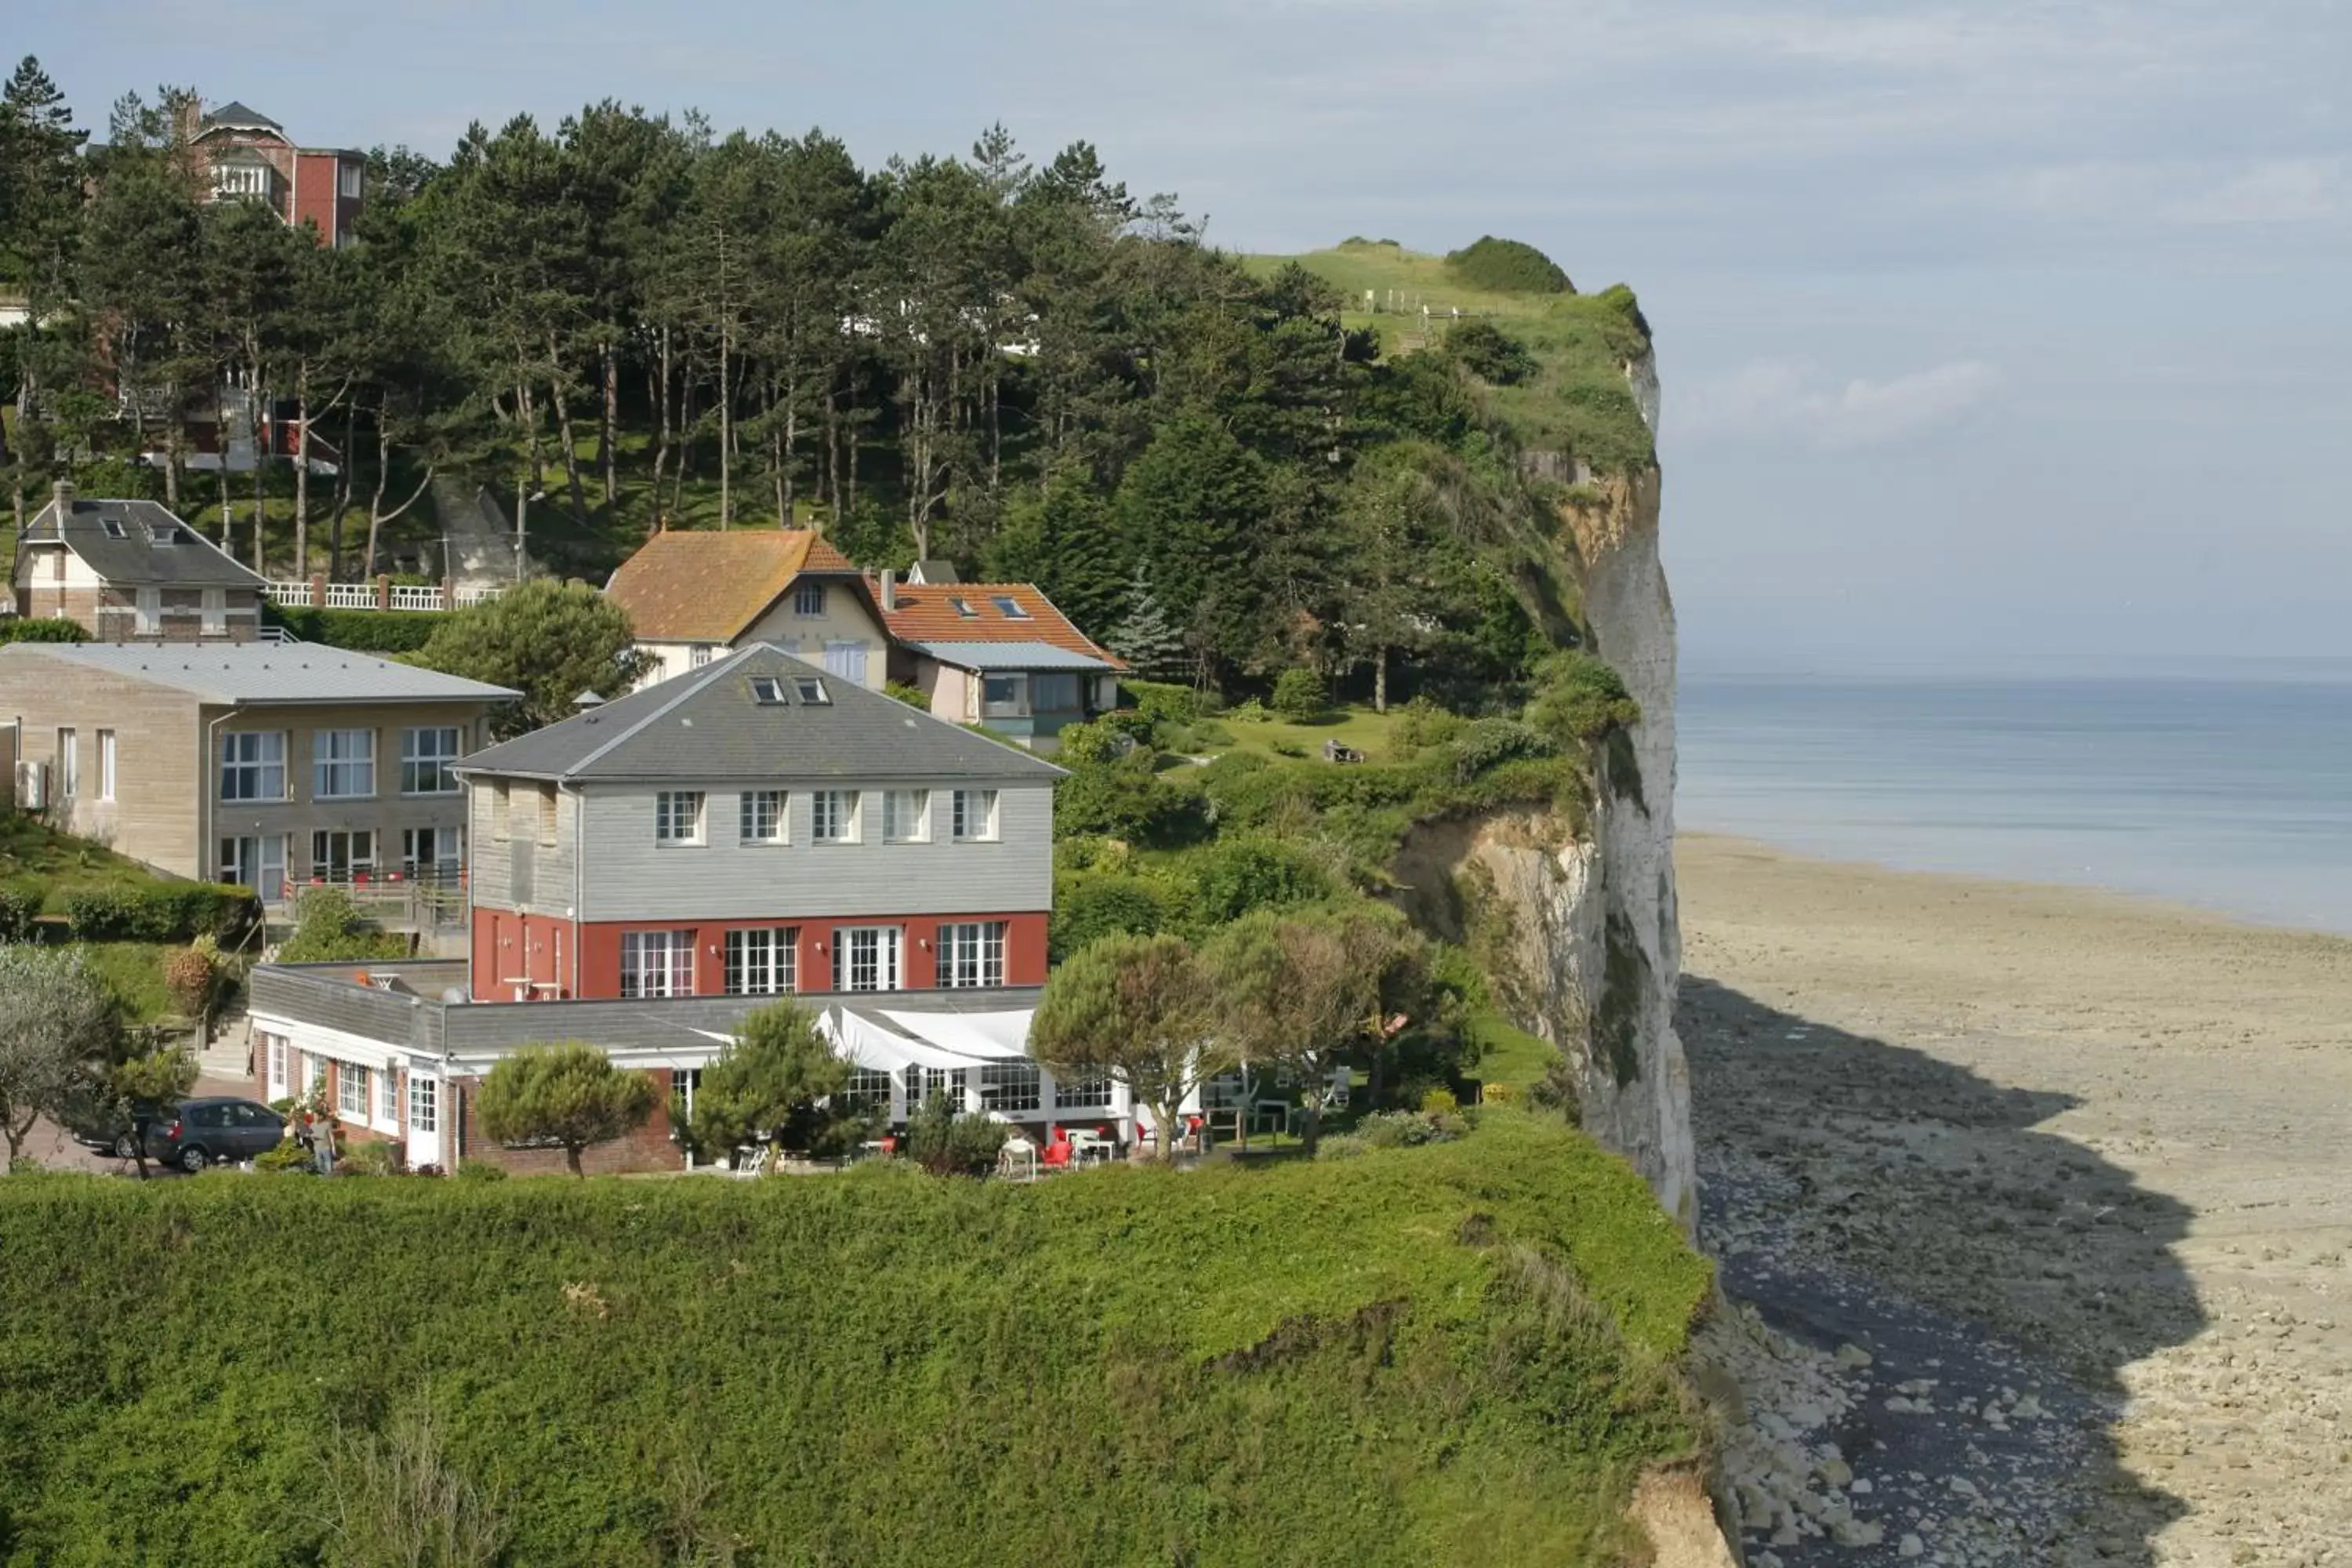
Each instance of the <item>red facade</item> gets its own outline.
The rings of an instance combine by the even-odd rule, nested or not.
[[[694,931],[694,995],[724,994],[727,931],[757,929],[797,930],[794,953],[799,992],[832,991],[832,939],[835,926],[898,927],[904,931],[899,990],[936,988],[940,925],[1001,921],[1005,924],[1004,985],[1042,986],[1047,976],[1047,914],[1044,911],[751,920],[576,921],[552,916],[509,912],[478,904],[473,910],[471,991],[480,1002],[621,998],[623,934],[629,931]]]

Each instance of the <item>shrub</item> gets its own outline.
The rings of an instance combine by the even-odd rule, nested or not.
[[[1166,847],[1191,841],[1203,826],[1198,797],[1168,783],[1152,772],[1150,756],[1139,752],[1115,762],[1079,766],[1055,790],[1055,824],[1056,837],[1097,835],[1145,845]]]
[[[509,1173],[504,1167],[478,1161],[459,1164],[456,1173],[457,1180],[473,1183],[502,1182],[509,1179]]]
[[[272,1173],[299,1173],[314,1169],[314,1158],[311,1151],[289,1139],[285,1139],[271,1148],[256,1156],[253,1163],[257,1171]]]
[[[1570,650],[1547,659],[1538,673],[1538,689],[1525,710],[1528,721],[1564,742],[1571,740],[1587,744],[1598,743],[1612,731],[1640,721],[1641,709],[1614,668],[1597,657],[1580,650]]]
[[[407,956],[408,944],[404,937],[368,928],[347,890],[326,885],[305,889],[296,900],[296,932],[278,949],[278,962],[291,963],[344,962],[393,959]]]
[[[1458,1100],[1451,1090],[1444,1089],[1431,1089],[1423,1094],[1419,1107],[1422,1112],[1428,1115],[1451,1114],[1458,1109]]]
[[[1055,736],[1058,745],[1055,759],[1065,765],[1081,765],[1114,761],[1128,749],[1127,737],[1106,722],[1098,721],[1066,724]]]
[[[1511,761],[1558,754],[1560,748],[1551,736],[1528,722],[1504,718],[1486,718],[1470,721],[1446,747],[1456,780],[1468,780]]]
[[[26,940],[33,932],[36,920],[45,899],[37,884],[0,887],[0,942],[16,942]]]
[[[1466,721],[1425,697],[1416,696],[1396,710],[1391,730],[1392,739],[1406,748],[1412,749],[1444,744],[1459,733]]]
[[[1447,255],[1447,266],[1454,277],[1468,286],[1496,292],[1552,294],[1574,292],[1570,276],[1538,248],[1522,242],[1486,235],[1470,246]]]
[[[200,1019],[207,1016],[219,988],[220,973],[212,953],[193,946],[173,950],[163,960],[163,978],[174,1007],[183,1016]]]
[[[958,1112],[952,1097],[940,1092],[927,1099],[909,1120],[907,1143],[908,1158],[933,1175],[984,1175],[990,1171],[1011,1131],[1010,1126],[983,1114]]]
[[[580,1040],[526,1045],[498,1062],[477,1090],[476,1106],[484,1134],[507,1145],[553,1144],[562,1147],[573,1177],[583,1176],[581,1155],[588,1146],[618,1139],[646,1122],[656,1105],[656,1091],[647,1074],[617,1067],[599,1047]]]
[[[893,679],[886,681],[885,689],[886,694],[917,710],[928,712],[930,707],[929,700],[919,687],[908,682]]]
[[[1276,713],[1295,722],[1309,721],[1323,715],[1328,710],[1328,687],[1320,672],[1307,667],[1295,667],[1283,671],[1276,681],[1270,705]]]
[[[91,640],[89,632],[78,622],[66,617],[10,617],[0,621],[0,644],[23,643],[79,644]]]
[[[1533,375],[1538,368],[1538,362],[1527,346],[1490,321],[1473,318],[1454,327],[1444,340],[1445,352],[1472,374],[1495,385],[1513,385]]]
[[[404,1169],[400,1145],[385,1141],[353,1139],[344,1145],[342,1153],[337,1163],[338,1173],[384,1176],[401,1174]]]
[[[1252,910],[1305,903],[1329,897],[1335,889],[1324,869],[1293,848],[1272,841],[1244,838],[1218,843],[1188,855],[1183,865],[1192,880],[1189,916],[1193,929],[1202,931],[1229,922]]]
[[[1142,719],[1155,726],[1162,722],[1186,724],[1197,721],[1207,710],[1201,693],[1190,686],[1139,680],[1123,679],[1120,686]]]
[[[1109,872],[1065,878],[1057,887],[1049,926],[1049,958],[1055,964],[1102,937],[1112,934],[1150,935],[1164,930],[1170,921],[1169,900],[1159,884],[1138,877]]]
[[[414,652],[422,648],[437,628],[454,617],[447,612],[359,610],[270,605],[264,616],[302,640],[349,650],[390,655]]]
[[[260,919],[260,905],[254,891],[242,886],[172,882],[70,889],[61,899],[68,923],[77,939],[94,942],[179,942],[205,934],[231,946],[242,940]]]

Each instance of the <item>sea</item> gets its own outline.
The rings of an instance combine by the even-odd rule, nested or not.
[[[2189,904],[2257,922],[2352,934],[2352,660],[2187,663],[2077,671],[1810,673],[1685,664],[1678,697],[1678,827],[1747,836],[1795,851],[1905,868],[2084,885]]]

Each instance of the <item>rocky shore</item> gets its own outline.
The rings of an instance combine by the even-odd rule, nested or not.
[[[1717,1395],[1737,1416],[1726,1439],[1726,1472],[1750,1563],[2352,1564],[2352,942],[2238,926],[2209,916],[2072,890],[1917,876],[1812,861],[1734,840],[1690,837],[1679,852],[1686,963],[1678,1024],[1692,1062],[1705,1236],[1738,1310],[1708,1331]]]

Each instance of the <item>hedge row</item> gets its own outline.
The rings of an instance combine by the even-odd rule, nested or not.
[[[1513,1565],[1621,1561],[1624,1496],[1643,1465],[1688,1454],[1697,1438],[1670,1373],[1709,1276],[1629,1167],[1557,1121],[1489,1111],[1469,1138],[1337,1160],[1181,1173],[1116,1168],[1027,1186],[927,1177],[902,1168],[757,1183],[220,1175],[146,1184],[62,1174],[0,1179],[0,1553],[58,1566],[415,1562],[338,1531],[339,1517],[403,1516],[424,1489],[446,1479],[516,1564],[1003,1563]],[[386,1444],[425,1459],[405,1475],[386,1473]]]
[[[111,887],[93,887],[69,889],[59,900],[71,931],[79,940],[164,942],[186,942],[209,933],[226,944],[243,939],[261,918],[261,907],[254,890],[241,886],[197,883],[159,882]]]
[[[0,620],[0,644],[17,643],[83,643],[91,640],[89,633],[79,622],[64,617],[12,617]]]
[[[268,618],[302,640],[354,651],[390,654],[412,652],[423,647],[435,629],[453,617],[451,612],[359,610],[273,605],[268,612]]]

